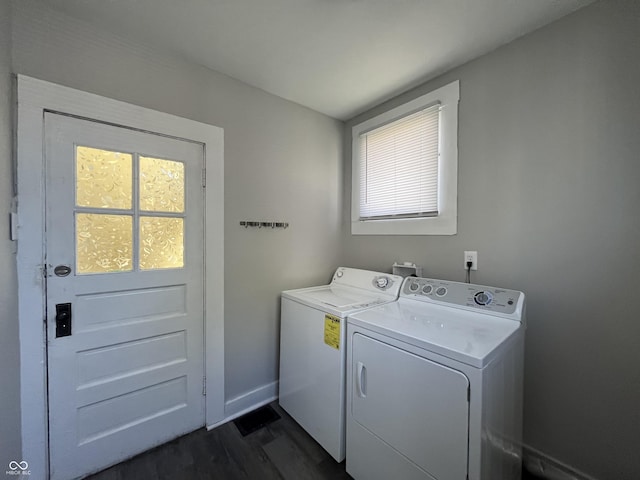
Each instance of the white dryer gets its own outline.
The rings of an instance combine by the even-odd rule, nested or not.
[[[356,480],[385,480],[392,478],[407,480],[513,480],[521,478],[522,398],[525,295],[518,291],[424,278],[406,278],[398,301],[348,316],[347,349],[347,472]]]
[[[345,459],[345,415],[346,355],[345,350],[346,328],[345,315],[397,300],[403,277],[377,272],[341,267],[336,270],[330,285],[286,291],[282,292],[281,317],[279,404],[338,462]]]

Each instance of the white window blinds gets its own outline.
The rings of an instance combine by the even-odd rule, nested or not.
[[[440,103],[427,108],[360,135],[360,220],[369,220],[391,218],[436,216],[438,212],[438,178]]]

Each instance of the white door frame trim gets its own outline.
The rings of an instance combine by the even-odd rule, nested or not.
[[[22,459],[27,460],[33,479],[48,478],[48,442],[46,349],[45,338],[45,296],[43,276],[45,226],[44,113],[50,111],[83,117],[108,123],[193,141],[204,144],[205,166],[208,178],[205,193],[205,367],[207,381],[206,412],[206,425],[215,425],[224,419],[224,257],[223,129],[209,125],[47,82],[18,74],[17,82],[17,248],[19,336],[20,348],[20,371]]]

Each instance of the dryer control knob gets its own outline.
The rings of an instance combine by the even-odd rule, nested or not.
[[[489,305],[490,304],[492,300],[492,296],[489,292],[482,291],[478,292],[474,295],[474,300],[476,304],[483,306]]]
[[[375,282],[377,287],[380,288],[386,288],[389,284],[389,278],[387,277],[378,277]]]
[[[419,284],[417,283],[411,283],[409,287],[409,289],[413,292],[414,292],[418,291],[419,287]]]
[[[442,297],[447,294],[447,288],[442,286],[437,288],[436,293],[437,296]]]

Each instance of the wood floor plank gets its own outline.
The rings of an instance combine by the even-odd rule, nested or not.
[[[268,444],[263,447],[265,451],[279,472],[285,480],[322,480],[322,475],[315,471],[316,466],[295,443],[288,437],[283,435],[278,437]]]
[[[273,407],[281,416],[281,420],[266,427],[273,433],[274,437],[278,437],[284,435],[288,435],[308,457],[309,456],[313,463],[318,464],[327,458],[331,458],[329,454],[281,407],[277,404]]]
[[[93,480],[123,480],[121,474],[120,470],[118,465],[116,465],[100,472],[90,477]]]
[[[146,456],[156,464],[156,469],[159,474],[167,478],[173,477],[176,478],[182,477],[185,473],[195,470],[196,465],[198,462],[194,457],[190,448],[186,447],[181,439],[177,439],[159,448],[144,454]]]
[[[261,478],[267,480],[283,480],[278,471],[262,448],[261,438],[265,438],[270,439],[270,434],[265,437],[257,432],[250,434],[245,437],[241,435],[233,423],[228,423],[219,428],[223,429],[224,437],[224,447],[237,470],[242,472],[247,479]]]
[[[345,461],[337,463],[333,458],[329,457],[320,462],[316,467],[318,472],[324,479],[329,480],[353,480],[351,476],[347,474]]]

